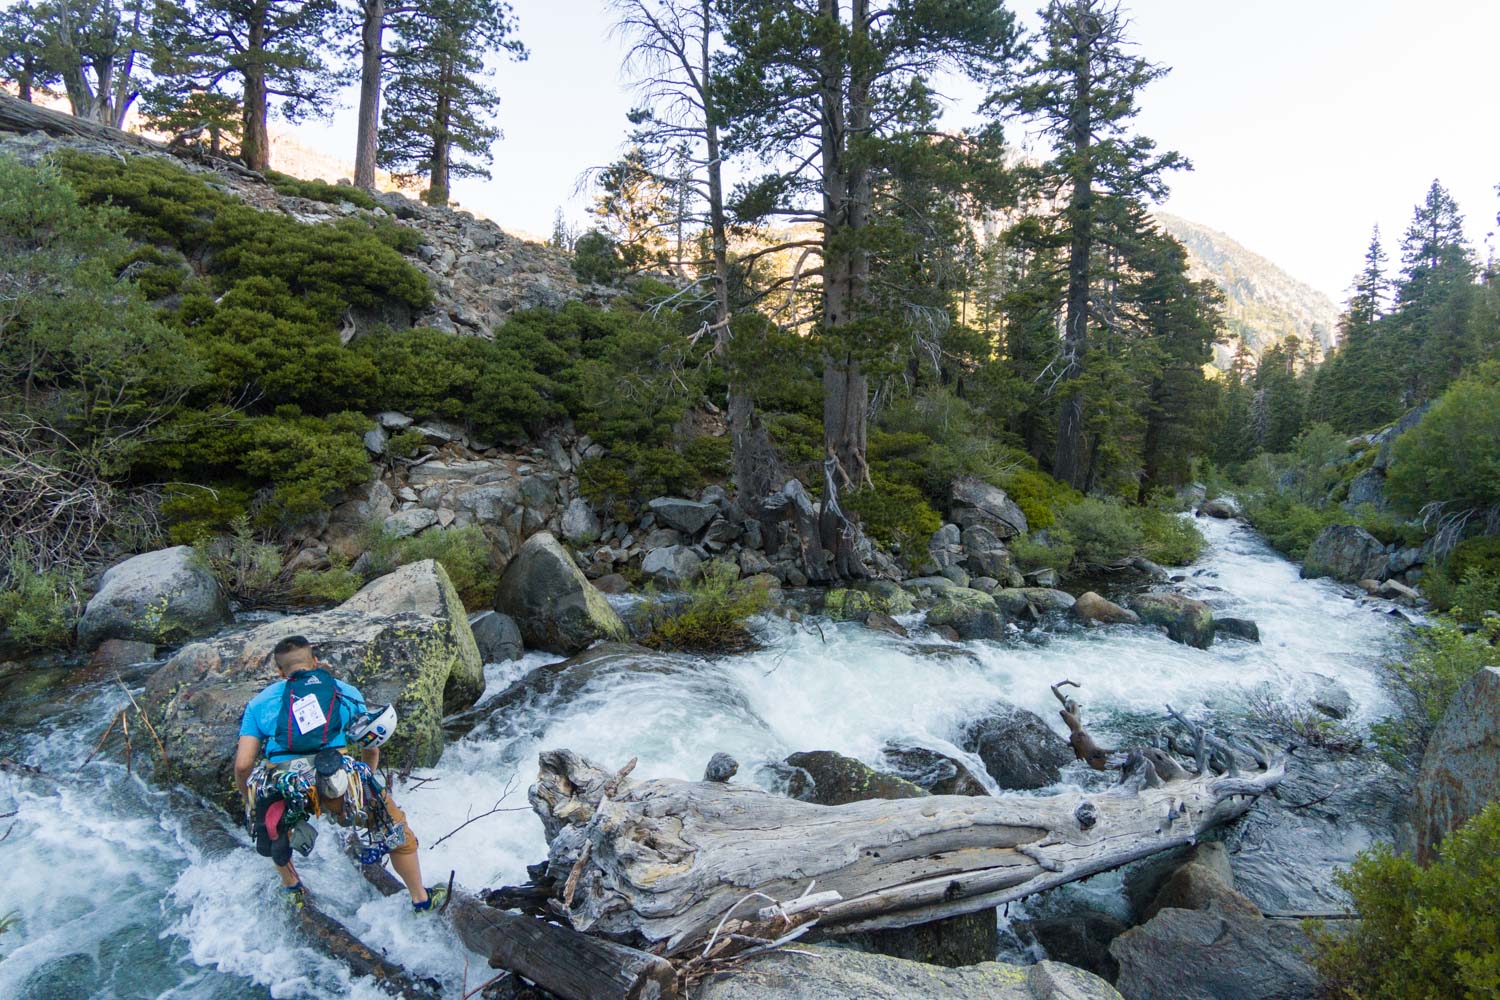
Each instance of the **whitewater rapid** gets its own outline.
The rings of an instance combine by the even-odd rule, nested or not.
[[[450,869],[469,888],[525,880],[525,866],[546,856],[541,827],[525,804],[538,750],[566,746],[615,768],[639,757],[635,776],[698,778],[712,753],[726,750],[740,761],[739,781],[771,783],[768,764],[801,750],[833,750],[877,764],[885,741],[896,737],[950,750],[962,724],[998,700],[1031,708],[1063,732],[1048,686],[1065,677],[1077,682],[1090,726],[1101,738],[1151,731],[1168,701],[1184,712],[1234,717],[1251,691],[1265,683],[1294,698],[1311,692],[1319,675],[1336,678],[1354,697],[1353,724],[1364,727],[1387,711],[1375,669],[1399,635],[1399,624],[1326,581],[1305,581],[1243,524],[1200,520],[1210,547],[1178,586],[1228,615],[1254,619],[1263,643],[1221,642],[1206,652],[1175,644],[1149,630],[1126,627],[1019,634],[1004,642],[950,643],[916,632],[909,640],[825,621],[767,620],[762,651],[729,659],[653,656],[647,669],[601,668],[579,683],[526,684],[526,693],[448,748],[438,766],[418,774],[432,780],[396,791],[423,843],[420,857],[428,883],[446,881]],[[240,833],[176,793],[154,789],[115,761],[95,761],[53,792],[45,783],[0,773],[0,835],[0,870],[6,872],[0,914],[14,910],[20,922],[0,939],[0,997],[191,998],[381,996],[379,989],[303,943],[279,902],[274,874]],[[317,851],[298,866],[320,903],[359,936],[413,973],[459,986],[467,960],[471,988],[490,974],[480,956],[468,956],[436,919],[412,915],[404,897],[380,899],[338,851],[333,828],[325,827]],[[76,771],[124,693],[82,690],[43,722],[17,721],[10,706],[0,706],[0,752],[62,775]],[[532,653],[520,662],[487,666],[488,699],[557,658]],[[1309,846],[1315,861],[1287,881],[1317,883],[1324,860]],[[437,838],[501,801],[504,808],[435,845]],[[1355,830],[1335,857],[1343,858],[1371,838]]]

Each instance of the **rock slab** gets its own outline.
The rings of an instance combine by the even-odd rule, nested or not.
[[[1322,531],[1309,547],[1301,572],[1303,578],[1331,577],[1344,582],[1355,582],[1366,579],[1380,580],[1384,577],[1388,562],[1388,556],[1383,545],[1365,529],[1354,525],[1332,525]]]
[[[925,1000],[1120,1000],[1120,995],[1104,981],[1088,973],[1050,961],[1027,967],[991,962],[951,970],[887,956],[814,946],[798,946],[795,952],[783,951],[756,957],[735,972],[706,980],[688,995],[694,1000]]]
[[[1434,859],[1444,837],[1479,812],[1486,804],[1500,798],[1500,667],[1485,667],[1460,688],[1429,741],[1416,784],[1414,803],[1417,860],[1424,865]]]
[[[998,705],[983,717],[972,722],[965,729],[959,744],[967,751],[977,754],[998,786],[1003,789],[1034,789],[1048,786],[1060,780],[1060,768],[1075,758],[1065,739],[1052,731],[1040,717],[1029,711],[1011,705]]]
[[[92,650],[108,639],[120,639],[157,645],[171,645],[212,630],[230,620],[227,598],[209,566],[190,546],[178,546],[131,557],[105,571],[78,624],[78,644],[84,650]]]

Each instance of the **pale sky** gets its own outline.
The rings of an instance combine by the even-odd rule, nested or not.
[[[1496,113],[1500,4],[1494,0],[1137,0],[1128,4],[1141,54],[1174,70],[1143,94],[1140,130],[1193,159],[1196,170],[1173,178],[1169,211],[1219,229],[1342,303],[1375,222],[1381,225],[1393,264],[1413,207],[1436,176],[1452,191],[1464,212],[1472,241],[1482,256],[1500,204],[1500,130]],[[558,206],[579,221],[586,202],[573,193],[579,173],[618,155],[631,102],[620,72],[621,45],[609,37],[607,12],[600,0],[513,0],[531,59],[498,67],[504,140],[497,144],[493,180],[456,184],[455,199],[509,228],[545,236]],[[299,141],[352,159],[352,110],[345,110],[331,123],[298,128]],[[1014,5],[1031,25],[1036,0]]]

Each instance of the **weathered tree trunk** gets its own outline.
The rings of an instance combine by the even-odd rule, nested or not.
[[[362,0],[361,74],[354,175],[354,185],[365,190],[374,190],[375,184],[381,87],[383,43],[386,13],[386,0]]]
[[[255,57],[246,61],[243,77],[243,132],[241,142],[242,157],[249,168],[262,173],[270,167],[270,146],[268,130],[268,95],[264,67]],[[252,53],[263,54],[267,34],[266,13],[264,7],[257,7],[247,28],[248,49]]]
[[[440,985],[433,981],[415,979],[400,966],[390,962],[361,941],[338,921],[319,910],[313,901],[307,901],[297,913],[304,932],[321,951],[347,964],[356,977],[370,977],[376,980],[384,989],[408,1000],[437,1000],[441,995]]]
[[[470,949],[489,952],[491,968],[505,969],[522,976],[564,1000],[670,1000],[678,996],[675,967],[658,956],[578,932],[538,918],[502,912],[467,897],[466,903],[473,908],[453,914],[454,925]]]
[[[728,911],[752,892],[778,900],[796,899],[815,879],[818,891],[836,892],[843,898],[822,910],[818,928],[825,933],[854,933],[917,924],[994,907],[1188,843],[1244,812],[1284,774],[1279,760],[1249,774],[1191,774],[1163,752],[1152,749],[1136,755],[1132,781],[1099,793],[1069,792],[1048,796],[1004,795],[996,797],[938,796],[824,807],[777,796],[753,788],[709,782],[654,780],[625,785],[609,796],[610,773],[569,751],[546,751],[531,799],[551,843],[548,874],[557,886],[571,886],[564,909],[576,929],[651,948],[671,957],[702,946]]]

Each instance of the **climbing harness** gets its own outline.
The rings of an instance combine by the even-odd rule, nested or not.
[[[256,823],[262,823],[271,842],[286,836],[288,845],[305,856],[310,852],[317,833],[307,820],[324,812],[324,806],[339,801],[340,809],[327,811],[338,825],[357,828],[358,857],[361,864],[379,864],[388,853],[406,844],[407,832],[404,823],[393,821],[385,804],[385,787],[378,774],[364,762],[339,753],[336,764],[331,758],[337,751],[322,751],[312,763],[304,757],[281,763],[260,762],[250,776],[246,820],[252,836],[257,835]],[[342,784],[343,796],[320,796],[319,791],[331,784]]]

